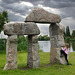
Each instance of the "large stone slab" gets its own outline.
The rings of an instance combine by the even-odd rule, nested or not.
[[[6,46],[6,64],[4,68],[4,70],[15,69],[17,68],[17,35],[11,35],[13,36],[8,36]]]
[[[14,34],[18,35],[16,34],[23,35],[36,35],[40,34],[40,31],[36,24],[36,23],[31,22],[28,22],[24,23],[8,23],[4,25],[4,33],[7,35],[16,35]]]
[[[44,10],[45,9],[39,8],[35,8],[37,7],[33,8],[30,14],[26,17],[25,22],[30,22],[43,23],[59,23],[61,20],[60,16],[49,12]]]
[[[64,30],[64,26],[63,26],[59,24],[51,24],[49,28],[50,32],[50,37],[51,45],[50,58],[50,62],[51,64],[56,63],[66,64],[67,63],[65,59],[65,57],[60,58],[62,57],[60,57],[61,53],[60,55],[61,46],[65,46],[65,44],[63,34]]]

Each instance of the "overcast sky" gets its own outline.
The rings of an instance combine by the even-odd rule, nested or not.
[[[29,12],[30,14],[31,9],[34,7],[44,8],[46,10],[52,13],[53,13],[57,14],[61,16],[62,20],[60,24],[64,25],[65,27],[68,26],[69,26],[71,31],[75,29],[75,0],[0,0],[0,13],[4,10],[8,12],[9,20],[12,22],[24,22],[25,18],[28,14]],[[41,34],[46,35],[50,34],[49,33],[49,28],[48,30],[49,24],[38,24],[39,28],[40,28]]]

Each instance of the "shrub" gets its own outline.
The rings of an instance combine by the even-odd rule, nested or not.
[[[0,39],[0,51],[6,50],[6,41],[8,40],[4,39]]]
[[[69,41],[70,43],[70,37],[66,37],[65,41],[68,43]]]
[[[17,48],[19,51],[23,50],[27,50],[27,37],[22,36],[18,38],[18,44]]]

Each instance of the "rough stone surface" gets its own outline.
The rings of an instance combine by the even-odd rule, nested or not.
[[[40,31],[36,24],[32,22],[27,22],[25,23],[8,23],[4,25],[4,33],[7,35],[16,35],[14,34],[18,35],[16,34],[23,35],[36,35],[40,34]]]
[[[5,64],[4,70],[12,69],[16,69],[17,67],[17,35],[11,35],[13,36],[8,36],[6,47],[6,66]]]
[[[25,22],[30,22],[43,23],[59,23],[61,20],[60,16],[49,12],[44,10],[45,9],[39,8],[33,8],[30,14],[26,17]]]
[[[28,35],[28,51],[27,64],[30,68],[38,68],[40,64],[40,61],[38,49],[38,36],[37,35],[33,35],[33,36]]]
[[[51,64],[56,63],[66,64],[67,63],[65,59],[65,57],[62,57],[61,59],[60,54],[61,46],[65,46],[64,37],[63,38],[64,27],[62,25],[58,24],[51,24],[49,28],[50,32],[50,36],[51,46],[50,58],[50,62]]]

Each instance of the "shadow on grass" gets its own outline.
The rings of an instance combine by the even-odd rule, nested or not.
[[[26,70],[33,69],[27,66],[21,66],[19,67],[18,68],[18,69],[22,70]]]
[[[52,64],[48,63],[46,64],[40,65],[40,67],[39,68],[49,67],[52,67],[53,66],[57,68],[64,68],[65,65],[59,64],[60,63]],[[22,66],[18,67],[18,69],[23,70],[35,69],[39,69],[38,68],[29,68],[31,67],[25,66]]]

